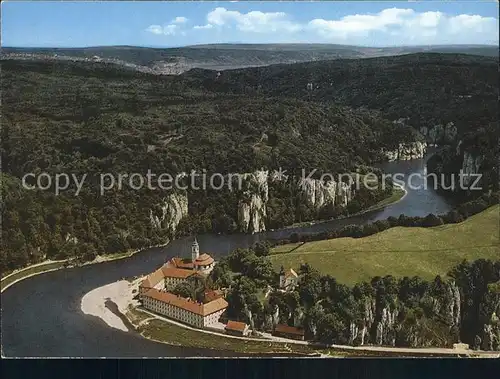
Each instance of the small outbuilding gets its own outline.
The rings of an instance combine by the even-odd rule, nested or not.
[[[287,338],[297,340],[304,340],[304,334],[305,334],[303,329],[290,326],[283,324],[277,324],[274,330],[273,335],[277,337]]]
[[[231,335],[240,336],[247,336],[249,333],[249,325],[245,323],[236,321],[233,321],[229,320],[225,328],[226,333]]]

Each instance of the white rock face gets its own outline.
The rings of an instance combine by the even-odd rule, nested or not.
[[[150,220],[152,227],[160,229],[166,229],[173,233],[175,233],[177,226],[182,218],[188,215],[188,199],[186,194],[173,193],[166,197],[161,205],[161,215],[157,215],[153,214],[153,210],[150,209]]]
[[[422,158],[425,154],[427,147],[427,143],[418,141],[414,142],[405,144],[399,144],[398,148],[394,150],[390,151],[386,151],[384,152],[387,157],[389,161],[418,159]]]
[[[321,180],[309,178],[299,179],[298,186],[302,193],[307,205],[319,209],[329,204],[345,206],[350,202],[354,194],[348,183],[342,182],[329,181],[323,182]]]
[[[376,344],[381,345],[386,344],[391,346],[395,346],[395,334],[390,332],[393,332],[395,327],[396,320],[399,313],[397,309],[392,310],[386,307],[382,309],[381,319],[377,325],[376,330]]]
[[[78,238],[75,236],[73,236],[69,233],[67,233],[65,237],[65,242],[71,243],[76,245],[77,243],[78,245]]]
[[[483,160],[483,156],[476,156],[464,150],[464,154],[462,166],[462,171],[464,176],[463,179],[463,183],[467,186],[471,184],[475,181],[476,176],[474,175],[479,173],[480,167]]]
[[[269,171],[259,170],[252,173],[243,174],[242,178],[243,185],[245,189],[243,193],[243,197],[238,204],[238,219],[239,231],[247,233],[253,233],[267,230],[266,229],[265,224],[266,214],[266,206],[268,199],[268,183]]]

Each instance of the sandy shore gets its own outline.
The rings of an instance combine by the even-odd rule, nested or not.
[[[101,318],[108,326],[124,331],[128,331],[128,329],[122,320],[109,309],[105,307],[105,302],[109,300],[115,303],[121,313],[125,313],[130,305],[137,306],[137,301],[133,299],[134,294],[133,291],[138,289],[138,285],[141,279],[138,279],[133,282],[122,280],[97,288],[85,294],[81,301],[81,309],[83,313],[95,316]]]

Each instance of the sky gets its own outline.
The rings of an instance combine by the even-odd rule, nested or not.
[[[118,45],[169,47],[213,43],[328,43],[369,46],[385,46],[449,44],[499,44],[498,0],[456,1],[399,2],[384,1],[332,2],[249,2],[245,1],[213,2],[126,2],[122,1],[104,2],[8,2],[2,2],[1,46],[37,47],[76,47]]]

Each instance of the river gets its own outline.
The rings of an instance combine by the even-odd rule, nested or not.
[[[93,289],[121,279],[149,273],[161,265],[171,256],[189,256],[193,238],[183,238],[172,242],[164,248],[155,248],[144,251],[126,259],[45,273],[15,284],[1,294],[2,322],[2,351],[6,357],[175,357],[198,356],[240,356],[235,353],[170,346],[148,340],[133,332],[125,332],[109,327],[99,318],[83,314],[80,308],[82,296]],[[315,233],[349,224],[362,224],[393,216],[397,217],[403,213],[409,216],[424,216],[430,213],[445,213],[453,207],[453,203],[431,189],[412,189],[407,187],[408,194],[400,201],[384,208],[357,216],[312,225],[248,235],[241,234],[227,235],[203,235],[197,236],[202,251],[206,251],[218,258],[239,247],[248,247],[260,240],[271,238],[284,238],[295,232],[302,233]],[[409,161],[387,163],[378,166],[388,173],[402,173],[407,176],[413,173],[424,174],[426,158]],[[420,181],[416,177],[413,181],[414,186]]]

